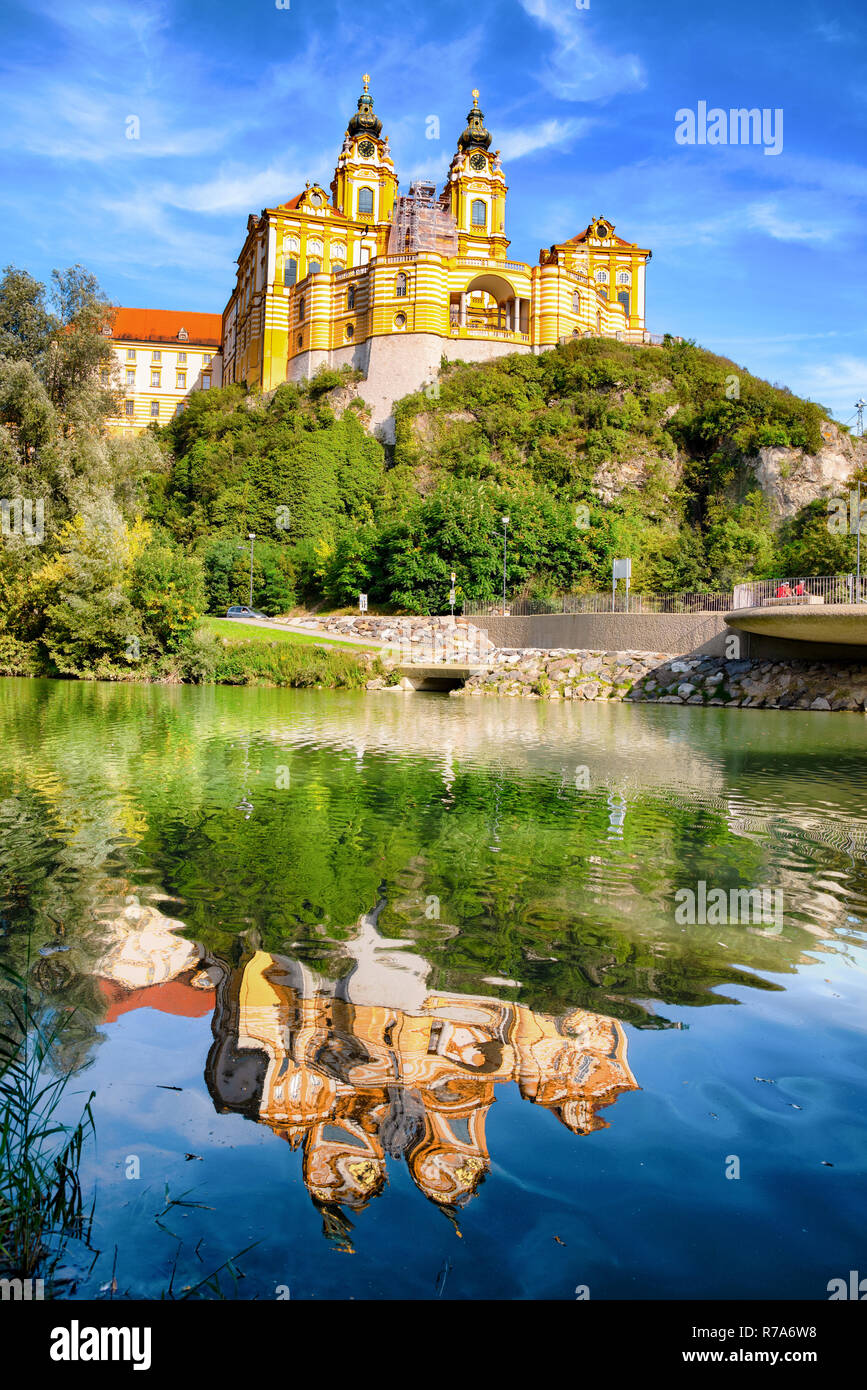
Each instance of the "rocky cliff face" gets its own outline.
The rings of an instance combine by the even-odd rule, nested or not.
[[[773,515],[780,521],[786,520],[805,505],[819,497],[845,497],[853,470],[867,463],[867,440],[854,439],[829,421],[821,428],[826,444],[815,456],[789,448],[776,447],[761,449],[756,457],[745,460],[770,504]]]
[[[745,468],[752,474],[770,505],[771,513],[778,525],[797,513],[802,507],[818,498],[845,497],[854,469],[867,466],[867,441],[852,437],[827,420],[821,428],[826,444],[815,455],[788,447],[768,447],[743,460]],[[648,481],[652,473],[661,473],[668,489],[674,491],[679,485],[683,471],[683,459],[662,458],[651,453],[636,452],[628,457],[611,461],[596,472],[593,482],[594,493],[605,503],[613,502],[625,489],[641,489]]]

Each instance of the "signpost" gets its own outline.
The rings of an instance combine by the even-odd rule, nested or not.
[[[454,621],[454,611],[456,599],[456,575],[453,570],[451,573],[451,584],[449,596],[449,600],[451,612],[451,616],[452,624]]]
[[[367,613],[368,609],[368,594],[359,594],[359,612],[362,614]]]
[[[614,559],[612,563],[612,612],[616,611],[616,588],[618,579],[624,579],[626,583],[626,612],[629,612],[629,592],[631,576],[631,558]]]

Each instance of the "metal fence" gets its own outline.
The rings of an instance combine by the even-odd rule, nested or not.
[[[732,608],[737,609],[767,605],[778,599],[794,603],[799,599],[803,601],[813,600],[829,605],[862,602],[865,597],[865,581],[861,581],[861,595],[857,596],[858,585],[854,574],[839,576],[806,577],[802,576],[745,583],[735,587]]]
[[[813,601],[830,605],[867,602],[867,579],[862,580],[860,592],[854,575],[805,577],[759,581],[738,585],[733,592],[693,593],[689,592],[661,595],[617,592],[616,596],[611,593],[569,594],[546,600],[537,600],[519,596],[506,602],[505,616],[536,616],[556,614],[592,614],[596,613],[669,614],[725,613],[735,609],[759,606],[781,600],[793,603]],[[503,616],[502,599],[489,602],[465,602],[462,609],[465,617]]]
[[[732,593],[683,593],[664,595],[626,593],[621,591],[615,597],[612,593],[570,594],[547,600],[537,600],[521,597],[506,601],[506,616],[532,616],[556,614],[584,614],[626,612],[634,614],[661,613],[676,614],[731,611],[732,605]],[[503,600],[482,603],[464,602],[463,613],[466,617],[503,615]]]

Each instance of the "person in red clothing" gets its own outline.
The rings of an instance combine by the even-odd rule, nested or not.
[[[786,598],[792,596],[792,592],[790,587],[787,582],[783,581],[779,585],[775,596],[779,598]]]
[[[805,592],[805,588],[804,581],[799,581],[795,589],[795,596],[804,596],[806,591]]]

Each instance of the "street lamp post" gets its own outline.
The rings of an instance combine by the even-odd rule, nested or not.
[[[503,554],[503,616],[506,617],[506,574],[507,552],[507,531],[510,519],[508,515],[504,515],[502,518],[504,541]]]
[[[861,600],[861,483],[859,479],[857,486],[857,549],[856,572],[857,576],[856,581],[856,603],[860,604]]]
[[[253,599],[253,565],[255,533],[248,533],[248,537],[250,541],[250,594],[249,605],[252,609]]]

